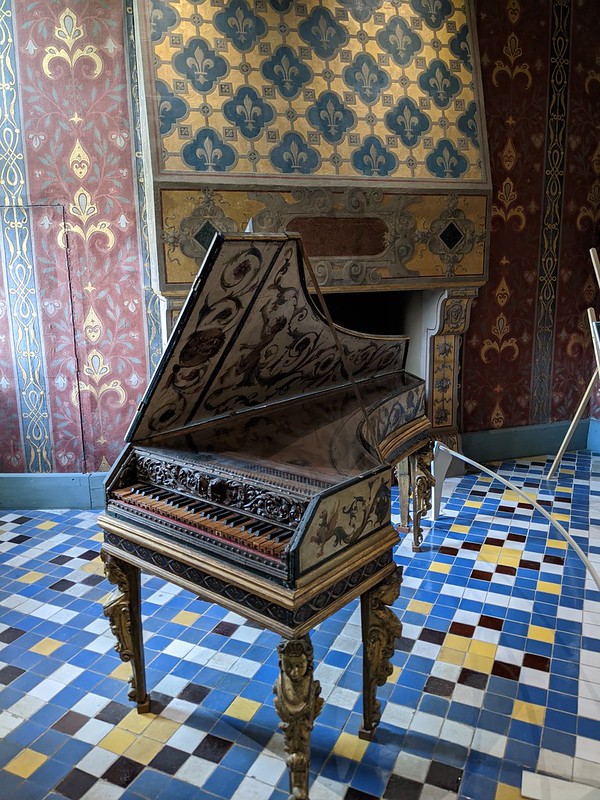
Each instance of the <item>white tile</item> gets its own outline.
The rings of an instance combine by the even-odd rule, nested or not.
[[[311,796],[316,800],[339,800],[343,797],[347,790],[347,786],[336,781],[331,780],[318,776],[310,787]]]
[[[587,785],[598,787],[600,787],[600,763],[577,758],[575,758],[573,765],[573,778],[578,781]]]
[[[190,661],[204,665],[206,665],[210,659],[214,656],[215,652],[214,650],[196,645],[188,652],[185,658],[186,661]]]
[[[175,697],[186,687],[189,682],[187,679],[178,677],[174,675],[167,675],[159,681],[154,688],[155,691]]]
[[[600,800],[600,791],[585,785],[565,781],[552,777],[524,771],[522,777],[522,787],[521,791],[524,797],[533,800]]]
[[[109,699],[93,693],[89,693],[75,704],[71,710],[75,712],[80,713],[89,717],[93,717],[108,704]]]
[[[580,680],[579,683],[579,689],[580,707],[581,705],[581,699],[584,698],[596,701],[600,701],[600,686],[596,683],[591,683],[586,681]]]
[[[40,699],[46,701],[50,700],[66,687],[64,684],[48,678],[43,680],[29,690],[29,694],[32,696]]]
[[[286,769],[286,764],[284,760],[262,753],[249,768],[247,774],[250,777],[254,777],[263,782],[275,787]]]
[[[252,678],[261,667],[261,663],[245,658],[239,657],[230,668],[230,672],[239,676]]]
[[[591,666],[587,664],[581,663],[580,666],[580,680],[592,683],[600,684],[600,667]]]
[[[490,628],[481,627],[477,627],[474,633],[472,638],[475,639],[486,642],[496,644],[499,642],[501,635],[501,631]]]
[[[431,675],[440,678],[448,680],[456,683],[463,667],[440,661],[436,661],[431,670]]]
[[[482,707],[484,692],[478,689],[460,684],[457,684],[454,690],[452,697],[453,701],[464,703],[478,708]]]
[[[496,660],[518,666],[522,666],[524,655],[524,651],[504,646],[499,646],[496,651],[496,655],[495,656]]]
[[[43,699],[30,695],[25,696],[12,705],[8,710],[12,714],[24,719],[28,719],[47,704]]]
[[[579,716],[582,717],[595,720],[600,720],[600,701],[596,700],[586,699],[581,701],[579,708]]]
[[[410,731],[422,733],[429,736],[435,737],[439,737],[443,722],[442,718],[437,716],[419,711],[414,714],[410,727]]]
[[[576,736],[576,745],[575,756],[578,758],[590,761],[597,763],[600,757],[600,746],[599,741],[580,736]]]
[[[162,717],[169,719],[173,721],[183,723],[191,716],[196,709],[198,705],[179,699],[173,699],[161,713]]]
[[[328,701],[337,706],[349,710],[353,710],[360,695],[358,692],[340,687],[335,687],[329,696]]]
[[[467,748],[471,746],[474,733],[473,727],[451,720],[447,719],[443,722],[440,739]]]
[[[315,667],[315,678],[322,683],[327,683],[333,685],[335,685],[344,672],[342,668],[320,663]]]
[[[542,671],[530,668],[522,667],[520,674],[520,682],[532,686],[547,690],[549,688],[550,674]]]
[[[360,638],[358,639],[343,635],[339,635],[335,640],[333,644],[333,649],[352,655],[358,650],[361,642]]]
[[[420,800],[456,800],[457,794],[441,788],[429,785],[425,785],[420,796]]]
[[[498,758],[503,758],[507,741],[507,737],[492,731],[480,729],[475,729],[471,747],[472,749],[490,756]]]
[[[84,649],[100,654],[105,654],[115,647],[116,640],[111,634],[107,633],[106,635],[101,635],[84,646]]]
[[[51,679],[65,685],[69,684],[85,671],[81,668],[70,664],[64,664],[48,676]]]
[[[232,667],[237,661],[239,657],[226,653],[220,652],[216,652],[209,661],[207,666],[211,668],[226,671],[230,671]]]
[[[179,768],[175,774],[176,778],[184,781],[198,787],[202,787],[214,771],[218,765],[201,758],[194,756],[190,756],[186,762]]]
[[[24,722],[23,718],[15,715],[7,711],[2,711],[0,714],[0,740],[14,730]]]
[[[235,640],[242,641],[250,644],[255,642],[257,638],[261,635],[262,631],[261,629],[242,625],[237,630],[232,633],[230,638]]]
[[[415,713],[414,709],[391,702],[387,702],[384,707],[381,719],[382,724],[387,724],[407,730]]]
[[[421,640],[417,640],[414,645],[411,651],[411,655],[418,655],[435,661],[442,646]]]
[[[430,767],[431,762],[430,759],[423,758],[409,753],[401,752],[396,760],[392,773],[419,783],[424,783]]]
[[[252,777],[245,777],[235,792],[232,796],[231,800],[269,800],[273,791],[273,787],[267,784],[261,782]]]
[[[161,653],[174,657],[183,659],[188,655],[194,646],[193,644],[179,639],[170,642],[165,649]],[[147,641],[150,646],[152,641],[151,639]]]
[[[81,800],[117,800],[125,793],[126,789],[115,785],[104,780],[100,780],[93,786],[82,796]]]
[[[206,732],[184,725],[182,725],[170,738],[167,742],[168,745],[190,754],[196,749],[206,736]]]
[[[77,764],[77,768],[96,777],[100,777],[120,756],[101,747],[94,747],[90,752],[86,754],[82,760]]]
[[[569,780],[573,780],[573,763],[574,759],[571,756],[547,749],[541,748],[538,756],[537,771],[546,773],[560,777]]]
[[[91,719],[81,727],[77,732],[73,734],[73,738],[80,740],[93,745],[98,744],[106,735],[112,731],[114,726],[108,723],[95,719]]]

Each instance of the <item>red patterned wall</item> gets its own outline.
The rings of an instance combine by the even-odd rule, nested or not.
[[[0,332],[14,352],[3,346],[0,379],[1,403],[7,410],[0,436],[0,471],[90,471],[107,469],[122,449],[123,438],[147,381],[149,356],[144,290],[145,264],[140,237],[138,193],[124,6],[116,0],[89,3],[76,0],[70,3],[36,0],[26,3],[13,1],[8,44],[2,55],[18,87],[18,107],[8,109],[21,119],[15,130],[24,131],[14,149],[19,151],[27,204],[33,206],[25,222],[31,238],[31,264],[26,264],[22,281],[15,284],[10,259],[5,257],[0,293],[12,282],[35,309],[19,320],[19,307],[13,300],[13,328],[7,328],[0,304]],[[24,334],[30,338],[39,356],[30,376],[16,374],[15,362],[27,363],[20,349]],[[23,422],[30,414],[20,387],[27,380],[38,407],[35,438]]]
[[[490,253],[490,278],[473,307],[470,327],[465,337],[462,399],[464,432],[570,419],[589,378],[592,358],[585,309],[595,301],[596,287],[587,250],[598,243],[600,140],[600,81],[589,76],[600,68],[600,47],[596,27],[589,22],[597,16],[593,0],[562,3],[539,0],[504,0],[500,2],[477,2],[478,31],[493,184],[493,208]]]

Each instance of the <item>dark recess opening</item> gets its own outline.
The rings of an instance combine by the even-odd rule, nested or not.
[[[324,295],[331,317],[336,324],[357,331],[374,335],[405,335],[406,326],[404,313],[407,299],[407,293],[398,291],[387,291],[383,292],[359,292],[329,293]]]

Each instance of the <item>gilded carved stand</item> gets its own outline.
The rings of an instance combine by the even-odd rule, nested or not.
[[[431,508],[431,497],[435,479],[432,472],[433,450],[433,445],[430,441],[426,447],[414,452],[397,464],[396,473],[399,490],[401,525],[408,529],[412,523],[413,542],[412,547],[413,552],[419,552],[423,539],[423,533],[421,525],[421,520]],[[409,513],[409,498],[412,494],[412,519]]]
[[[323,706],[319,681],[314,679],[314,665],[313,650],[309,633],[295,638],[284,637],[278,647],[280,674],[273,688],[275,696],[275,707],[280,718],[284,738],[290,784],[289,800],[309,800],[310,737],[314,722]],[[361,595],[361,612],[363,651],[363,725],[359,733],[360,738],[371,739],[381,718],[380,704],[376,696],[377,687],[383,685],[393,669],[390,661],[394,653],[395,639],[401,635],[402,626],[390,607],[399,595],[401,580],[401,568],[395,567],[387,571],[384,578]],[[106,576],[117,588],[104,607],[104,613],[117,640],[115,649],[125,663],[130,661],[132,668],[131,688],[127,696],[137,704],[138,713],[150,712],[150,698],[146,690],[141,618],[140,585],[140,568],[103,550],[101,554],[104,563]]]

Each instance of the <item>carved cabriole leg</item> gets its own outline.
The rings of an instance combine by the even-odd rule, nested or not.
[[[285,744],[285,749],[288,754],[286,761],[289,770],[290,792],[290,800],[309,800],[308,789],[310,758],[310,736],[315,720],[323,705],[323,701],[320,697],[320,683],[314,680],[313,648],[309,636],[305,634],[303,638],[290,640],[284,639],[278,647],[280,674],[273,689],[275,696],[274,704],[280,718]]]
[[[102,550],[101,557],[104,563],[104,571],[109,581],[117,587],[104,607],[104,615],[109,619],[111,631],[117,639],[115,649],[124,662],[131,662],[132,670],[131,687],[128,694],[130,700],[136,702],[138,713],[147,713],[150,709],[150,698],[146,691],[144,657],[141,618],[140,577],[140,570]]]
[[[380,704],[376,696],[377,686],[382,686],[393,671],[393,667],[390,661],[395,649],[395,640],[402,634],[402,625],[390,607],[399,596],[402,575],[401,568],[397,568],[383,581],[361,596],[361,616],[363,647],[363,726],[358,733],[361,739],[371,739],[381,718]]]
[[[413,497],[413,541],[412,550],[415,552],[419,551],[423,540],[423,533],[421,525],[421,520],[431,508],[431,499],[432,491],[435,481],[431,468],[433,457],[432,445],[430,441],[426,446],[411,456],[412,487]]]

